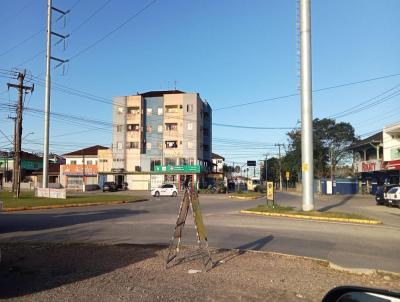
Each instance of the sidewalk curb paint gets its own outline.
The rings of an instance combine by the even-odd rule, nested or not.
[[[123,201],[103,202],[87,203],[73,204],[57,205],[39,206],[27,207],[7,208],[3,208],[3,212],[7,212],[24,211],[33,210],[54,209],[62,208],[81,207],[91,206],[104,205],[115,205],[120,204],[131,203],[147,201],[149,199],[138,199],[140,200],[130,201]]]
[[[264,197],[262,196],[239,196],[229,195],[229,198],[232,199],[247,200],[253,200],[258,199]]]
[[[253,211],[241,210],[240,213],[247,214],[251,214],[269,216],[282,217],[295,218],[313,220],[331,221],[342,222],[354,223],[369,224],[375,225],[380,224],[382,224],[382,222],[377,220],[359,219],[351,218],[335,218],[331,217],[313,216],[290,214],[275,213],[261,212]]]

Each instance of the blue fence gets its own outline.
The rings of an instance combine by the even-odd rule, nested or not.
[[[337,178],[333,180],[332,190],[332,194],[357,194],[358,192],[358,182],[356,179],[342,178]],[[320,189],[322,194],[327,194],[327,181],[330,181],[326,179],[321,179],[321,185]]]

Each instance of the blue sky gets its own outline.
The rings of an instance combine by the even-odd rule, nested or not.
[[[256,1],[206,1],[160,0],[96,46],[72,60],[68,65],[68,72],[63,76],[60,69],[52,71],[54,82],[72,88],[85,91],[108,100],[117,95],[127,95],[151,90],[172,89],[176,80],[177,89],[189,92],[199,92],[203,99],[207,99],[214,110],[214,122],[227,124],[270,127],[294,127],[299,119],[300,101],[298,96],[223,110],[218,108],[296,93],[299,85],[296,22],[296,0]],[[396,13],[400,10],[400,2],[396,0],[363,1],[362,0],[312,1],[313,88],[316,89],[388,75],[400,73],[399,59],[400,47],[399,33],[400,21]],[[53,47],[53,56],[68,59],[102,37],[152,1],[105,0],[93,1],[85,0],[53,0],[53,5],[65,10],[73,6],[65,28],[58,22],[52,30],[62,33],[72,32],[64,52],[60,46]],[[2,40],[0,51],[0,69],[12,69],[46,48],[47,0],[21,1],[2,0],[0,4],[0,33]],[[253,130],[213,126],[214,141],[213,150],[226,157],[229,162],[263,159],[265,153],[276,154],[274,143],[286,143],[286,130]],[[313,93],[314,117],[328,117],[361,103],[399,84],[399,76]],[[86,127],[52,119],[51,128],[51,151],[62,153],[94,144],[111,145],[111,129],[90,130]],[[380,129],[385,125],[400,120],[399,97],[393,97],[378,105],[339,119],[353,123],[359,136]],[[111,122],[111,105],[62,93],[53,89],[51,111]],[[42,150],[43,117],[28,112],[24,117],[24,134],[35,132],[26,138],[23,147],[29,150]],[[43,53],[20,67],[28,69],[28,74],[44,79],[45,57]],[[38,83],[32,96],[26,99],[26,106],[42,110],[44,106],[44,88]],[[16,90],[7,91],[6,83],[14,81],[3,76],[0,80],[0,103],[7,104],[17,98]],[[8,135],[12,135],[12,121],[8,119],[9,109],[0,107],[0,129]],[[103,9],[77,30],[73,30],[104,4]],[[11,148],[4,136],[0,135],[1,149]],[[34,37],[6,54],[7,50],[36,33]]]

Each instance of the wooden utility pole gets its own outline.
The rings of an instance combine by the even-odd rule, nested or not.
[[[14,138],[15,144],[14,160],[13,171],[13,182],[14,188],[13,187],[14,197],[19,198],[20,194],[21,169],[21,161],[22,131],[23,99],[24,93],[33,92],[34,86],[32,85],[31,87],[22,85],[24,81],[25,75],[25,70],[23,73],[19,72],[18,77],[19,83],[15,84],[7,83],[8,87],[14,88],[18,89],[18,101],[16,121],[15,134],[15,140]]]

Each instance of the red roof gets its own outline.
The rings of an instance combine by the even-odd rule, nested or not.
[[[98,155],[98,150],[104,150],[109,148],[100,145],[96,145],[94,146],[93,146],[75,151],[68,153],[67,153],[62,156],[79,156],[86,155],[84,156],[91,155]]]

